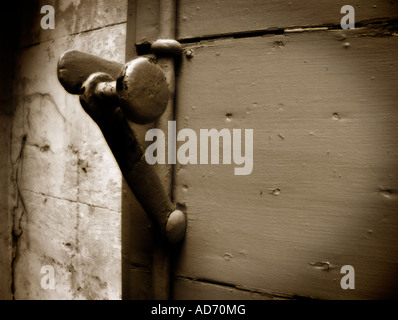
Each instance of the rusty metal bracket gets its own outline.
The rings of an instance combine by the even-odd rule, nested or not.
[[[97,124],[101,130],[118,164],[125,179],[144,209],[157,226],[163,237],[170,243],[174,244],[180,242],[185,236],[187,222],[185,213],[177,209],[170,199],[153,167],[145,161],[144,151],[139,143],[135,133],[128,123],[127,119],[140,124],[152,122],[162,115],[165,110],[170,98],[170,94],[166,78],[161,68],[148,59],[143,57],[137,58],[123,65],[113,62],[85,53],[77,51],[67,51],[60,58],[58,64],[58,77],[60,82],[69,93],[79,94],[81,105],[87,113]]]

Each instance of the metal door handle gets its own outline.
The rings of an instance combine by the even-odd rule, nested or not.
[[[127,119],[140,124],[153,122],[165,111],[169,98],[169,92],[166,79],[161,68],[146,58],[140,57],[129,62],[124,65],[99,58],[89,54],[77,51],[67,51],[60,58],[58,64],[58,77],[60,82],[70,94],[79,94],[81,105],[97,124],[101,130],[109,146],[112,151],[125,179],[144,209],[157,226],[162,235],[171,243],[177,243],[183,239],[186,229],[186,217],[184,213],[176,208],[167,195],[153,167],[145,161],[144,152],[138,141],[134,131],[128,124]]]

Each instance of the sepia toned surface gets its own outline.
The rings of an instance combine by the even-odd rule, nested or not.
[[[339,13],[343,5],[351,5],[355,10],[355,20],[357,24],[367,20],[398,17],[398,2],[386,0],[379,1],[365,0],[342,1],[318,0],[268,0],[264,1],[258,0],[241,1],[237,0],[220,0],[216,1],[208,0],[181,0],[178,4],[179,15],[178,22],[178,38],[182,39],[220,35],[225,35],[231,33],[249,33],[255,31],[276,28],[290,28],[329,25],[333,26],[340,23],[340,19],[344,16]]]
[[[266,30],[269,31],[288,28],[302,28],[328,26],[339,26],[341,18],[345,15],[339,13],[343,5],[351,5],[355,10],[355,22],[360,25],[366,22],[398,18],[398,1],[383,0],[379,1],[361,0],[347,2],[342,0],[336,1],[324,0],[320,1],[312,0],[301,1],[297,0],[251,0],[247,1],[235,0],[182,0],[177,2],[177,39],[183,41],[197,40],[201,38],[237,35],[243,36]],[[137,8],[136,43],[141,44],[147,42],[151,43],[157,39],[159,31],[159,0],[137,0],[132,2],[136,3]]]
[[[184,54],[176,59],[176,91],[174,115],[178,129],[191,128],[198,134],[200,129],[254,129],[254,165],[252,173],[246,176],[234,176],[235,165],[176,165],[165,168],[158,164],[156,169],[167,188],[172,181],[171,200],[186,210],[188,221],[187,237],[171,254],[171,299],[277,300],[282,299],[368,299],[397,298],[398,229],[397,210],[398,170],[398,115],[396,110],[398,75],[397,1],[354,1],[356,30],[342,30],[340,25],[342,1],[284,1],[262,0],[235,1],[179,0],[177,4],[176,37],[183,44]],[[78,50],[124,64],[136,55],[150,53],[149,45],[161,36],[159,0],[138,0],[70,1],[32,1],[15,4],[20,26],[7,36],[17,45],[1,52],[2,80],[8,79],[0,88],[0,133],[2,141],[0,163],[0,298],[12,299],[152,299],[159,286],[155,273],[167,281],[168,269],[164,272],[154,245],[153,228],[146,214],[123,179],[116,162],[99,129],[81,108],[78,96],[67,93],[57,79],[57,61],[66,50]],[[44,4],[55,6],[55,30],[41,30],[40,9]],[[340,283],[344,264],[355,267],[355,290],[342,290]],[[41,285],[43,265],[55,268],[55,289],[45,290]],[[143,145],[146,131],[155,125],[132,125]],[[160,58],[157,63],[167,70],[167,64]],[[12,30],[6,23],[2,30]]]
[[[56,27],[53,31],[40,29],[40,14],[32,8],[25,8],[23,13],[29,15],[21,24],[21,33],[15,55],[12,119],[10,131],[10,180],[8,201],[9,215],[9,232],[14,235],[9,240],[10,263],[7,269],[10,275],[7,285],[8,297],[16,299],[121,299],[121,190],[122,184],[120,171],[98,128],[82,109],[77,96],[70,95],[63,88],[57,79],[57,61],[65,50],[78,48],[83,51],[124,63],[126,1],[96,2],[67,1],[54,3],[56,13]],[[41,285],[41,267],[50,265],[55,270],[55,288],[44,290]]]
[[[219,283],[257,293],[330,299],[345,298],[386,298],[396,296],[395,272],[398,255],[397,185],[398,175],[396,165],[398,158],[397,74],[398,41],[396,37],[374,37],[356,30],[344,32],[344,42],[340,31],[297,33],[248,38],[207,41],[185,46],[194,53],[191,59],[183,58],[178,78],[177,122],[181,128],[245,128],[254,128],[254,169],[250,176],[234,177],[232,165],[178,165],[176,175],[175,198],[187,206],[189,221],[187,235],[175,272],[178,279],[176,295],[196,298],[195,291],[190,290],[192,280]],[[344,291],[340,286],[340,270],[343,265],[353,265],[356,271],[356,289]]]

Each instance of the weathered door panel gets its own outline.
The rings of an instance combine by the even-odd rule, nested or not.
[[[187,206],[188,230],[175,271],[174,298],[271,298],[300,296],[320,298],[375,298],[396,296],[397,283],[395,279],[398,257],[398,208],[396,191],[398,187],[398,115],[396,111],[398,76],[396,72],[398,61],[398,37],[370,37],[367,31],[331,31],[296,33],[198,42],[184,45],[194,55],[190,58],[183,57],[177,78],[176,117],[178,129],[191,128],[199,134],[199,129],[254,129],[254,171],[248,176],[234,176],[234,164],[226,165],[176,165],[174,198]],[[344,265],[352,265],[356,272],[356,290],[342,290],[340,268]]]
[[[186,206],[188,221],[187,237],[175,255],[172,299],[269,299],[311,297],[324,299],[345,298],[397,298],[395,274],[398,258],[398,208],[397,201],[398,179],[398,138],[397,89],[398,42],[393,24],[398,16],[397,1],[355,1],[350,3],[355,9],[356,30],[340,30],[342,1],[235,1],[179,0],[177,4],[177,39],[183,43],[185,52],[177,64],[176,92],[174,113],[178,131],[184,128],[193,129],[197,134],[199,144],[199,129],[254,129],[254,171],[248,176],[234,176],[235,164],[175,164],[172,197],[174,201]],[[150,297],[151,258],[149,221],[133,218],[136,223],[128,225],[133,229],[130,241],[138,240],[142,243],[129,253],[129,287],[125,285],[130,297]],[[137,17],[130,34],[138,54],[149,54],[149,45],[159,38],[159,0],[130,1],[129,15]],[[343,290],[340,285],[342,265],[353,265],[356,273],[355,290]]]
[[[244,33],[273,28],[287,28],[330,25],[334,26],[339,24],[343,15],[339,13],[343,6],[349,4],[355,9],[355,19],[357,23],[373,19],[392,18],[398,18],[398,2],[386,0],[379,1],[363,0],[344,1],[340,0],[282,0],[221,0],[217,1],[209,0],[179,0],[178,5],[178,39],[184,39],[234,33]]]
[[[289,1],[271,0],[221,0],[217,1],[209,0],[179,0],[177,4],[177,39],[184,41],[190,39],[232,34],[247,34],[265,30],[306,27],[339,26],[341,19],[344,15],[340,13],[342,6],[349,4],[344,1],[322,0]],[[137,44],[151,43],[157,39],[159,30],[159,0],[135,0],[134,4],[137,12],[136,21],[135,40]],[[355,19],[357,27],[372,22],[380,22],[387,19],[398,18],[398,1],[392,0],[373,1],[369,0],[356,0],[349,3],[355,10]]]

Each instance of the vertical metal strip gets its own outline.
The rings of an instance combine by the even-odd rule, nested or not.
[[[170,284],[171,272],[170,268],[171,260],[171,256],[170,249],[164,244],[162,244],[160,239],[156,239],[154,247],[152,269],[153,293],[154,299],[161,300],[165,300],[170,299]],[[165,112],[157,122],[157,127],[165,133],[168,133],[168,121],[174,120],[174,105],[175,81],[174,56],[158,57],[158,65],[162,67],[168,81],[170,93],[170,99]],[[176,31],[176,0],[159,0],[159,39],[175,39]],[[172,197],[172,177],[173,165],[169,163],[157,168],[160,179],[167,193]],[[166,139],[166,144],[168,149],[168,139]],[[169,137],[172,139],[176,139],[176,137]]]
[[[153,251],[152,268],[152,298],[159,300],[166,300],[170,299],[170,280],[171,272],[170,268],[171,260],[171,251],[167,244],[162,243],[162,240],[155,235]],[[159,57],[157,62],[162,68],[166,76],[169,85],[170,95],[170,99],[165,112],[157,122],[156,127],[160,129],[166,134],[168,133],[168,122],[174,120],[174,101],[175,85],[174,56],[168,57]],[[175,39],[176,33],[176,0],[159,0],[159,28],[158,39]],[[138,0],[128,0],[128,13],[126,43],[126,61],[131,60],[137,56],[136,44],[136,40]],[[163,186],[167,194],[172,198],[172,192],[173,164],[162,165],[156,166],[156,170]],[[168,148],[168,139],[166,139],[166,148]],[[125,226],[126,231],[123,233],[129,232]],[[171,137],[173,140],[177,137]]]
[[[129,259],[131,247],[130,245],[131,241],[132,230],[132,202],[125,191],[129,188],[126,181],[122,178],[122,200],[121,209],[122,213],[121,230],[121,257],[122,261],[121,274],[121,288],[122,286],[121,298],[125,300],[134,298],[136,296],[133,291],[131,282],[133,277],[130,268],[130,259]],[[136,57],[135,40],[136,42],[136,20],[137,0],[128,0],[127,7],[126,37],[125,50],[125,61],[129,61]]]
[[[152,242],[152,235],[150,231],[150,222],[138,203],[133,197],[132,192],[127,191],[128,187],[127,183],[123,178],[122,183],[122,224],[121,228],[122,238],[122,299],[153,299],[151,268],[150,263],[153,247]],[[138,31],[140,27],[137,23],[137,17],[140,13],[139,0],[128,0],[127,13],[126,40],[125,61],[130,61],[138,56],[136,44]],[[143,137],[145,133],[154,124],[142,125],[136,125],[130,122],[139,137]],[[140,141],[144,146],[145,142]]]
[[[136,37],[136,21],[137,5],[137,1],[135,0],[128,0],[127,13],[126,36],[125,60],[126,62],[135,58],[137,56],[136,45],[135,47]]]

